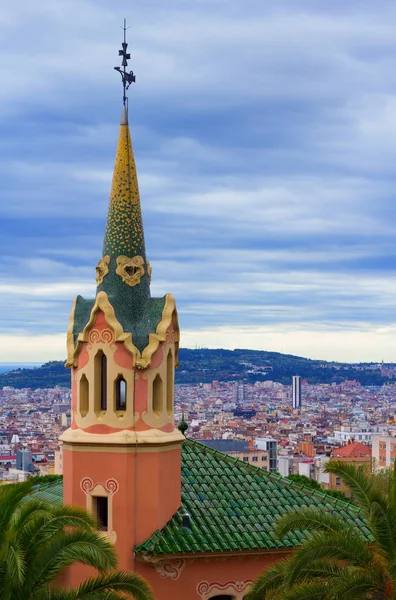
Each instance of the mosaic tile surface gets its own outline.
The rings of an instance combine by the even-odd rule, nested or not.
[[[142,352],[147,345],[150,333],[155,332],[160,321],[165,303],[165,296],[161,298],[150,298],[150,268],[146,258],[143,226],[136,167],[128,125],[121,125],[119,136],[103,249],[103,256],[109,257],[108,270],[96,291],[105,291],[118,319],[125,332],[131,333],[133,344]],[[121,276],[116,273],[117,259],[120,255],[132,258],[136,256],[142,257],[143,261],[144,273],[137,285],[131,286],[124,282]],[[76,346],[78,334],[82,332],[88,321],[94,303],[94,299],[86,299],[78,296],[74,317],[74,342]]]

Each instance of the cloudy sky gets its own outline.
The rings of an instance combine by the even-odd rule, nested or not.
[[[268,349],[328,360],[396,360],[396,200],[396,4],[385,0],[333,0],[329,2],[302,0],[113,0],[24,0],[1,3],[0,10],[0,306],[0,361],[40,361],[65,358],[65,337],[72,300],[79,293],[90,298],[95,292],[95,266],[100,256],[120,117],[121,95],[119,76],[114,71],[122,34],[119,25],[125,15],[130,23],[129,40],[137,81],[130,93],[130,123],[139,174],[148,255],[153,267],[153,294],[173,293],[177,300],[184,346]]]

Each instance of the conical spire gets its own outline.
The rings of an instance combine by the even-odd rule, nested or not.
[[[112,305],[120,316],[121,322],[125,319],[137,321],[144,315],[150,295],[149,285],[150,281],[150,266],[146,258],[143,226],[135,161],[132,146],[126,107],[124,104],[122,113],[116,158],[113,176],[104,242],[102,258],[97,267],[97,275],[98,291],[106,292]]]
[[[116,256],[125,255],[129,257],[138,256],[145,257],[145,245],[138,184],[135,161],[133,152],[126,108],[124,104],[123,108],[112,184],[103,250],[103,255]]]

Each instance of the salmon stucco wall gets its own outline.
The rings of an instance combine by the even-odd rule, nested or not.
[[[116,547],[119,558],[119,566],[123,569],[133,569],[133,547],[150,537],[157,529],[162,527],[178,509],[181,503],[180,490],[180,447],[171,446],[140,452],[132,446],[122,449],[91,448],[84,447],[64,448],[64,503],[78,505],[91,512],[93,508],[93,496],[108,496],[109,512],[109,524],[107,534]],[[75,582],[80,580],[86,570],[76,567],[72,578]]]
[[[256,555],[236,554],[226,554],[222,556],[198,555],[192,558],[165,558],[158,561],[156,565],[148,564],[139,560],[135,560],[135,571],[141,574],[152,586],[155,600],[207,600],[218,595],[229,595],[236,600],[242,600],[247,593],[249,585],[261,572],[288,555],[285,551],[280,552],[276,551]]]

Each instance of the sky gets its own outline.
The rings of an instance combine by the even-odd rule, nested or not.
[[[76,295],[95,296],[95,266],[100,258],[119,126],[122,91],[116,67],[122,34],[119,24],[127,17],[130,63],[137,80],[130,90],[129,118],[139,177],[147,253],[153,268],[152,294],[160,297],[170,291],[176,298],[184,347],[254,348],[338,361],[396,361],[396,240],[396,4],[388,1],[230,0],[106,0],[23,0],[0,3],[0,362],[35,362],[66,358],[65,339],[72,301]]]

